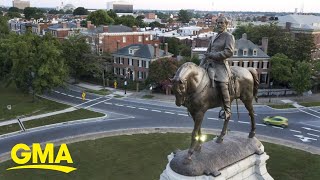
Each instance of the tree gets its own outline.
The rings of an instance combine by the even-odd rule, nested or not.
[[[191,18],[191,14],[186,10],[180,10],[178,14],[179,20],[180,21],[182,21],[182,23],[189,23],[189,22]]]
[[[297,95],[302,95],[302,93],[310,89],[311,87],[311,65],[306,62],[297,62],[297,63],[294,69],[293,70],[293,75],[291,81],[293,89],[299,94]]]
[[[10,31],[8,26],[7,21],[8,19],[6,17],[0,16],[0,37],[4,36],[8,34],[9,34]]]
[[[24,10],[24,14],[26,19],[30,20],[31,18],[38,19],[43,18],[45,17],[43,13],[45,13],[42,10],[34,7],[26,7]]]
[[[153,30],[155,27],[163,28],[166,26],[156,21],[153,22],[152,21],[149,25],[149,28],[150,26]]]
[[[168,51],[173,54],[174,54],[175,58],[178,54],[179,56],[179,49],[180,43],[179,39],[172,37],[174,38],[170,38],[167,40],[168,46]]]
[[[191,55],[191,48],[186,46],[187,45],[184,45],[180,47],[181,51],[180,50],[180,55],[186,57],[190,57]]]
[[[154,61],[150,64],[149,75],[146,81],[149,84],[157,84],[161,86],[163,86],[167,85],[169,78],[172,78],[178,68],[178,62],[175,60],[171,58],[164,58]]]
[[[59,11],[54,9],[50,9],[52,10],[49,10],[48,14],[59,14]]]
[[[11,19],[16,18],[21,18],[21,14],[18,12],[8,12],[6,15],[7,17]]]
[[[273,79],[280,84],[288,85],[289,84],[292,77],[292,70],[294,63],[294,61],[288,58],[286,55],[282,54],[277,54],[271,58],[271,74]]]
[[[114,23],[114,20],[108,15],[106,11],[102,10],[99,10],[95,11],[89,14],[89,17],[88,15],[87,20],[91,21],[93,24],[97,26],[102,25],[108,25]]]
[[[165,20],[169,18],[170,16],[167,14],[161,12],[157,12],[155,13],[159,19]]]
[[[8,10],[8,12],[14,12],[21,13],[22,11],[22,10],[16,7],[10,7]]]
[[[56,45],[59,44],[58,40],[54,38],[48,38],[46,37],[42,38],[30,33],[26,33],[28,34],[17,36],[12,36],[11,44],[8,48],[9,57],[12,61],[12,68],[10,74],[15,83],[18,88],[24,92],[28,92],[31,90],[35,93],[42,93],[45,91],[53,88],[62,85],[67,76],[67,70],[64,59],[61,52],[60,47]],[[48,34],[44,36],[52,36]]]
[[[79,7],[77,8],[73,11],[73,15],[88,15],[89,14],[88,10],[83,7]]]
[[[65,11],[65,14],[73,14],[73,10],[69,9]]]
[[[107,13],[111,18],[115,20],[118,16],[117,16],[116,12],[111,9],[108,11],[107,12]]]
[[[76,35],[72,36],[68,39],[63,41],[62,45],[63,55],[66,59],[66,62],[69,68],[70,75],[74,77],[76,81],[86,72],[86,68],[87,64],[85,56],[90,53],[90,47],[86,42],[85,38],[79,35]]]
[[[115,24],[120,24],[130,27],[137,26],[137,24],[138,24],[136,20],[133,16],[129,15],[125,15],[127,16],[122,16],[115,19]]]

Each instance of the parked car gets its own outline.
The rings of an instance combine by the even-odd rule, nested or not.
[[[288,127],[288,119],[284,117],[280,116],[268,116],[263,119],[264,124],[271,125],[279,126],[284,127],[282,128]]]

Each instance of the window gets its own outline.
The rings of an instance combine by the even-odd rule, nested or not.
[[[138,38],[138,42],[142,42],[142,36],[139,36]]]
[[[255,48],[253,51],[253,56],[257,56],[257,50]]]
[[[132,66],[133,64],[133,60],[131,59],[129,59],[129,66]]]
[[[134,54],[134,51],[131,49],[129,49],[129,54]]]
[[[149,68],[149,62],[146,62],[146,68]]]
[[[122,38],[123,43],[126,43],[126,37],[124,35]]]
[[[149,41],[149,37],[146,37],[145,40],[148,41]]]
[[[248,61],[244,61],[243,63],[243,67],[246,68],[248,67]]]
[[[118,63],[117,62],[117,58],[115,56],[114,58],[114,64]]]
[[[117,71],[115,67],[114,70],[114,74],[117,74]]]
[[[141,79],[142,79],[142,75],[143,76],[141,71],[138,71],[138,78]]]
[[[146,61],[143,61],[142,59],[142,67],[146,68]]]
[[[266,84],[267,83],[267,79],[268,75],[267,73],[264,73],[260,75],[260,84]]]
[[[238,56],[238,50],[236,48],[233,53],[233,56]]]
[[[123,70],[125,69],[120,69],[120,75],[123,75]]]
[[[266,69],[267,69],[268,63],[268,61],[263,61],[263,67],[261,68]]]
[[[120,58],[120,64],[123,64],[124,62],[124,58]]]
[[[153,40],[153,36],[151,34],[150,36],[150,40],[152,41]]]
[[[248,51],[249,50],[245,49],[243,51],[243,56],[248,56]]]
[[[138,60],[138,66],[141,67],[142,67],[142,60]]]

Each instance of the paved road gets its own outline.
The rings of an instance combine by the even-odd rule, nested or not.
[[[0,138],[0,154],[10,151],[13,146],[18,143],[22,143],[31,144],[37,142],[44,142],[62,138],[95,132],[100,132],[110,130],[115,130],[129,128],[156,127],[193,127],[193,121],[188,115],[186,108],[182,107],[177,107],[174,103],[158,101],[129,98],[114,98],[110,96],[103,97],[90,94],[87,94],[85,102],[81,100],[81,90],[73,87],[73,90],[59,88],[45,95],[45,96],[58,101],[70,104],[77,108],[93,109],[97,111],[106,113],[108,117],[92,121],[81,122],[50,127],[45,129],[38,129]],[[307,146],[310,145],[320,147],[320,108],[308,108],[279,110],[273,109],[267,106],[255,106],[257,134],[280,138],[297,142],[303,143]],[[233,114],[229,126],[230,130],[246,132],[250,132],[250,125],[248,113],[243,106],[239,106],[239,121],[237,118],[236,106],[232,106]],[[216,108],[208,111],[203,122],[202,127],[208,128],[221,129],[224,121],[217,119],[220,108]],[[289,118],[289,128],[285,128],[271,126],[267,126],[262,123],[262,119],[266,116],[271,116],[274,115],[280,115]]]

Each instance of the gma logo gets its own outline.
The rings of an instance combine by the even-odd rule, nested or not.
[[[25,144],[18,144],[13,147],[11,151],[11,157],[14,162],[20,166],[18,166],[9,168],[6,170],[28,169],[42,169],[60,171],[60,172],[69,173],[75,170],[77,169],[75,168],[67,166],[58,165],[62,162],[60,161],[65,161],[69,164],[73,164],[73,161],[67,146],[66,144],[61,144],[61,145],[55,158],[54,149],[54,144],[52,143],[47,143],[43,151],[42,152],[41,146],[39,143],[36,143],[32,144],[32,149],[28,146]],[[19,158],[16,152],[21,151],[20,157]],[[30,162],[30,160],[32,164],[24,165],[29,162]]]

